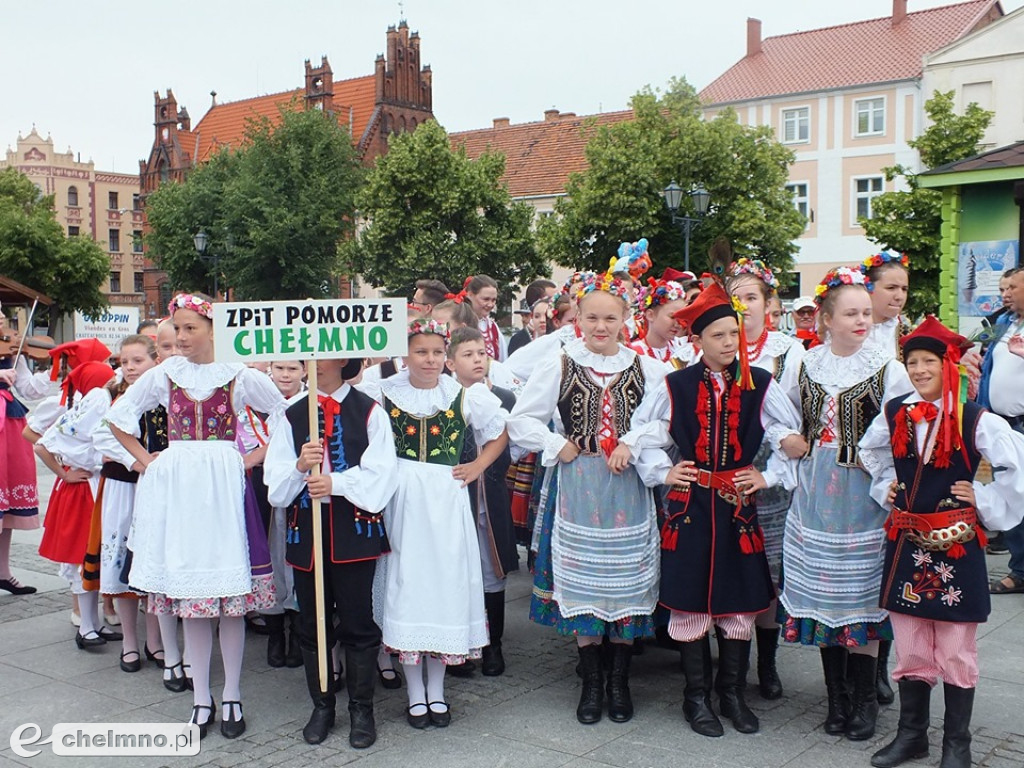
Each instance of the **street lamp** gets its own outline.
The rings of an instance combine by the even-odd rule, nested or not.
[[[195,249],[201,260],[208,263],[212,262],[214,269],[214,299],[218,299],[219,277],[219,255],[213,252],[208,258],[206,255],[206,250],[209,243],[209,236],[202,229],[193,236],[193,241]]]
[[[666,206],[671,216],[672,224],[680,224],[685,237],[684,266],[685,271],[690,271],[690,239],[692,226],[699,224],[707,213],[710,205],[710,194],[701,184],[685,193],[690,197],[695,217],[677,215],[684,195],[684,190],[673,180],[664,190],[664,198]]]

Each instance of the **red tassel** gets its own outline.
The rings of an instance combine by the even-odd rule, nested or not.
[[[898,412],[895,421],[895,427],[891,439],[894,458],[906,458],[908,450],[908,444],[910,437],[909,433],[907,407],[903,406]]]
[[[600,446],[606,457],[610,457],[618,445],[618,438],[609,436],[601,440]]]
[[[889,541],[897,541],[899,530],[894,526],[887,526],[887,537]]]
[[[734,453],[733,457],[735,461],[739,461],[742,456],[742,448],[738,438],[739,419],[741,403],[741,398],[740,389],[738,383],[734,380],[730,388],[727,406],[728,412],[727,424],[729,431],[729,443]]]
[[[684,490],[680,489],[675,485],[666,495],[667,500],[685,502],[689,496],[689,490]]]
[[[678,527],[670,527],[669,523],[666,522],[662,530],[662,536],[661,549],[669,551],[675,551],[678,543]]]
[[[751,541],[751,538],[745,530],[740,536],[739,546],[743,554],[752,554],[754,551],[754,547]]]
[[[987,546],[988,542],[987,536],[983,529],[978,526],[976,526],[977,539],[980,546],[983,550]]]
[[[962,544],[958,542],[959,543],[954,543],[948,552],[948,556],[954,560],[958,560],[962,558],[966,555],[966,551]]]
[[[707,463],[709,459],[709,439],[708,434],[710,427],[709,423],[711,406],[710,394],[705,381],[703,380],[699,383],[697,402],[697,414],[699,425],[699,434],[695,449],[695,454],[699,462]]]

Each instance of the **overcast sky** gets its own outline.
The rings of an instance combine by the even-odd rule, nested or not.
[[[210,106],[210,90],[217,90],[219,101],[231,101],[303,86],[305,60],[328,55],[336,80],[372,74],[376,55],[385,51],[385,29],[403,16],[421,36],[421,60],[433,69],[433,105],[435,117],[450,131],[489,127],[494,117],[508,117],[515,123],[541,119],[545,108],[586,114],[625,108],[631,95],[646,84],[662,86],[673,76],[682,76],[701,89],[744,55],[746,17],[762,18],[764,37],[890,15],[892,0],[862,0],[856,4],[805,0],[735,0],[723,3],[683,0],[405,0],[402,12],[393,0],[320,0],[176,1],[51,0],[44,4],[3,2],[0,6],[0,149],[11,146],[35,124],[41,136],[52,135],[58,152],[70,147],[103,170],[137,173],[139,159],[148,156],[153,139],[153,91],[170,87],[196,123]],[[949,4],[947,0],[910,0],[909,11]],[[1022,6],[1024,0],[1003,0],[1006,13]],[[885,51],[865,51],[865,55],[885,55]]]

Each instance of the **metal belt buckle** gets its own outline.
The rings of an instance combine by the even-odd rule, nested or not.
[[[711,488],[712,472],[698,468],[696,481],[697,485],[706,488]]]

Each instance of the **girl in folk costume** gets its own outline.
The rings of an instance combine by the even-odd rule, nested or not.
[[[910,325],[902,318],[901,313],[907,302],[909,286],[908,259],[906,255],[890,251],[885,251],[866,258],[859,268],[873,287],[871,296],[873,325],[867,343],[879,345],[891,356],[902,359],[900,343],[900,338],[910,332]]]
[[[104,387],[115,378],[114,372],[107,363],[89,362],[77,366],[68,376],[70,401],[77,392],[82,398],[43,434],[35,446],[35,452],[57,477],[47,510],[44,533],[39,548],[40,555],[61,564],[61,574],[70,581],[73,594],[77,595],[81,624],[75,640],[79,648],[90,648],[103,645],[109,640],[121,640],[123,635],[104,626],[99,618],[98,593],[83,589],[81,567],[85,557],[90,524],[103,456],[96,452],[91,436],[109,407],[110,396]]]
[[[464,295],[477,316],[479,329],[484,338],[488,356],[495,360],[502,361],[508,358],[507,341],[494,320],[490,315],[496,308],[498,297],[498,289],[496,281],[487,275],[475,275],[466,279],[463,288]]]
[[[214,619],[220,618],[219,635],[225,678],[222,735],[234,739],[246,730],[240,698],[240,677],[244,643],[244,616],[247,611],[266,609],[275,603],[266,539],[258,516],[245,517],[243,461],[235,443],[238,411],[248,405],[268,414],[272,424],[283,412],[286,402],[266,375],[238,364],[214,363],[211,300],[202,295],[178,294],[169,304],[181,355],[170,358],[141,376],[115,403],[106,417],[111,432],[136,459],[143,473],[138,482],[131,545],[135,552],[129,580],[133,587],[150,593],[150,609],[157,613],[181,616],[192,670],[194,705],[190,722],[197,724],[202,737],[215,717],[209,674]],[[159,405],[167,409],[168,448],[154,458],[137,440],[141,415]]]
[[[414,728],[449,725],[450,711],[444,696],[445,666],[478,657],[488,640],[477,534],[467,488],[500,456],[508,441],[505,425],[506,415],[499,400],[481,383],[465,389],[453,378],[443,374],[449,330],[431,319],[411,320],[406,370],[381,381],[376,396],[390,417],[399,464],[399,485],[384,514],[390,541],[383,618],[383,643],[398,654],[404,669],[409,698],[407,720]],[[471,463],[459,464],[467,429],[471,429],[481,454]]]
[[[820,647],[828,699],[827,734],[844,734],[853,741],[872,737],[877,716],[876,661],[879,640],[892,638],[886,611],[877,604],[882,575],[885,511],[869,496],[870,478],[858,462],[857,444],[873,419],[890,399],[909,393],[912,388],[902,365],[877,345],[865,345],[871,326],[870,283],[857,268],[842,267],[828,272],[816,291],[825,343],[806,352],[800,369],[798,389],[789,394],[803,412],[803,432],[811,452],[800,463],[797,486],[786,522],[783,549],[783,588],[780,600],[785,613],[784,640]],[[852,708],[847,695],[848,680],[853,692]]]
[[[84,587],[114,598],[118,615],[122,618],[121,630],[124,636],[119,668],[130,673],[141,670],[142,662],[138,639],[138,595],[123,579],[127,554],[127,541],[134,510],[135,488],[140,466],[133,456],[119,444],[101,422],[114,401],[145,372],[157,364],[155,344],[148,335],[127,336],[122,342],[119,354],[122,380],[99,391],[106,397],[97,396],[90,421],[95,426],[90,434],[79,433],[79,439],[91,439],[95,452],[103,458],[97,503],[94,508],[89,540],[82,575]],[[160,665],[163,647],[156,615],[146,614],[147,639],[145,649],[147,657]],[[139,429],[150,432],[154,428],[153,414],[145,414]]]
[[[336,698],[334,691],[321,692],[318,653],[327,651],[317,647],[316,562],[320,558],[324,575],[324,615],[327,621],[326,647],[331,649],[337,640],[345,650],[350,721],[349,744],[354,748],[368,748],[376,739],[373,699],[381,632],[373,617],[373,586],[377,560],[389,548],[380,515],[398,484],[398,467],[388,415],[372,398],[352,388],[350,382],[361,374],[363,361],[359,359],[323,360],[317,362],[320,433],[324,438],[310,439],[308,395],[292,398],[284,419],[272,433],[265,466],[269,502],[276,508],[287,508],[286,559],[294,570],[294,582],[300,610],[298,623],[307,687],[315,707],[302,735],[309,744],[324,742],[335,721]],[[324,537],[322,552],[314,551],[311,497],[321,499]],[[317,477],[307,473],[318,465],[324,471]]]
[[[707,637],[713,623],[718,627],[719,673],[716,682],[722,716],[729,717],[739,732],[757,733],[760,724],[743,697],[754,619],[770,605],[774,595],[754,493],[781,482],[792,488],[795,481],[794,467],[777,445],[781,436],[799,431],[799,413],[767,370],[750,367],[740,329],[742,306],[714,282],[690,305],[676,315],[698,337],[703,354],[699,363],[668,375],[664,383],[635,415],[634,453],[652,442],[656,448],[674,447],[683,459],[675,465],[663,450],[644,476],[647,483],[672,485],[662,531],[660,603],[671,611],[668,634],[681,643],[682,664],[686,677],[684,715],[694,731],[706,736],[721,736],[724,728],[710,706],[711,678]],[[751,463],[767,435],[775,448],[763,473]]]
[[[681,359],[677,354],[679,337],[683,330],[674,316],[676,312],[686,306],[685,291],[682,285],[673,281],[649,279],[648,286],[642,293],[640,303],[642,313],[638,316],[640,320],[637,337],[628,346],[639,354],[651,357],[665,364],[668,371],[675,370],[689,364],[690,359]]]
[[[508,572],[518,570],[519,560],[510,506],[510,492],[505,480],[512,464],[512,454],[507,446],[480,478],[469,485],[470,499],[477,530],[488,628],[489,643],[482,651],[481,671],[486,676],[499,676],[506,670],[502,650],[502,640],[505,621],[505,594]],[[486,382],[488,359],[481,334],[474,328],[461,328],[452,332],[448,352],[447,367],[461,385],[468,388],[483,382],[500,401],[504,410],[510,413],[517,400],[511,391]],[[462,460],[467,463],[476,459],[479,451],[472,434],[467,434],[464,442]]]
[[[768,304],[778,287],[778,279],[760,260],[741,258],[730,266],[727,286],[730,294],[746,307],[743,316],[743,340],[750,365],[768,371],[785,393],[795,391],[804,349],[796,339],[768,328]],[[792,495],[790,490],[777,485],[758,493],[757,510],[773,584],[779,584],[784,526]],[[777,601],[773,600],[771,606],[757,617],[756,635],[758,655],[757,665],[760,695],[766,699],[776,699],[782,696],[782,688],[776,667],[776,653],[778,645]],[[772,449],[766,444],[761,447],[752,462],[758,470],[764,472]],[[797,433],[794,438],[803,450],[807,447]]]
[[[653,358],[641,356],[617,342],[631,310],[632,287],[606,274],[587,281],[578,292],[578,324],[583,338],[568,341],[553,362],[535,369],[509,420],[510,437],[515,445],[538,452],[550,478],[539,527],[531,618],[538,623],[555,626],[560,634],[576,636],[584,682],[576,716],[581,723],[594,723],[601,719],[604,692],[601,644],[605,635],[612,641],[612,666],[608,682],[609,716],[615,722],[627,722],[634,712],[628,684],[633,639],[653,634],[658,572],[658,539],[653,498],[632,466],[630,450],[624,442],[634,410],[663,380],[666,366]]]
[[[900,718],[896,739],[871,757],[872,766],[890,768],[927,755],[931,690],[941,676],[944,684],[945,711],[941,768],[968,768],[971,764],[969,728],[978,676],[976,632],[990,611],[984,534],[980,525],[992,530],[1007,530],[1022,521],[1020,500],[1024,495],[1024,439],[1009,428],[1005,421],[964,398],[963,367],[957,368],[961,355],[971,344],[930,316],[915,331],[901,340],[904,360],[916,393],[889,401],[860,441],[861,462],[873,475],[872,496],[890,509],[880,604],[889,611],[895,638],[897,663],[893,674],[900,690]],[[988,486],[973,481],[982,457],[998,468]]]

